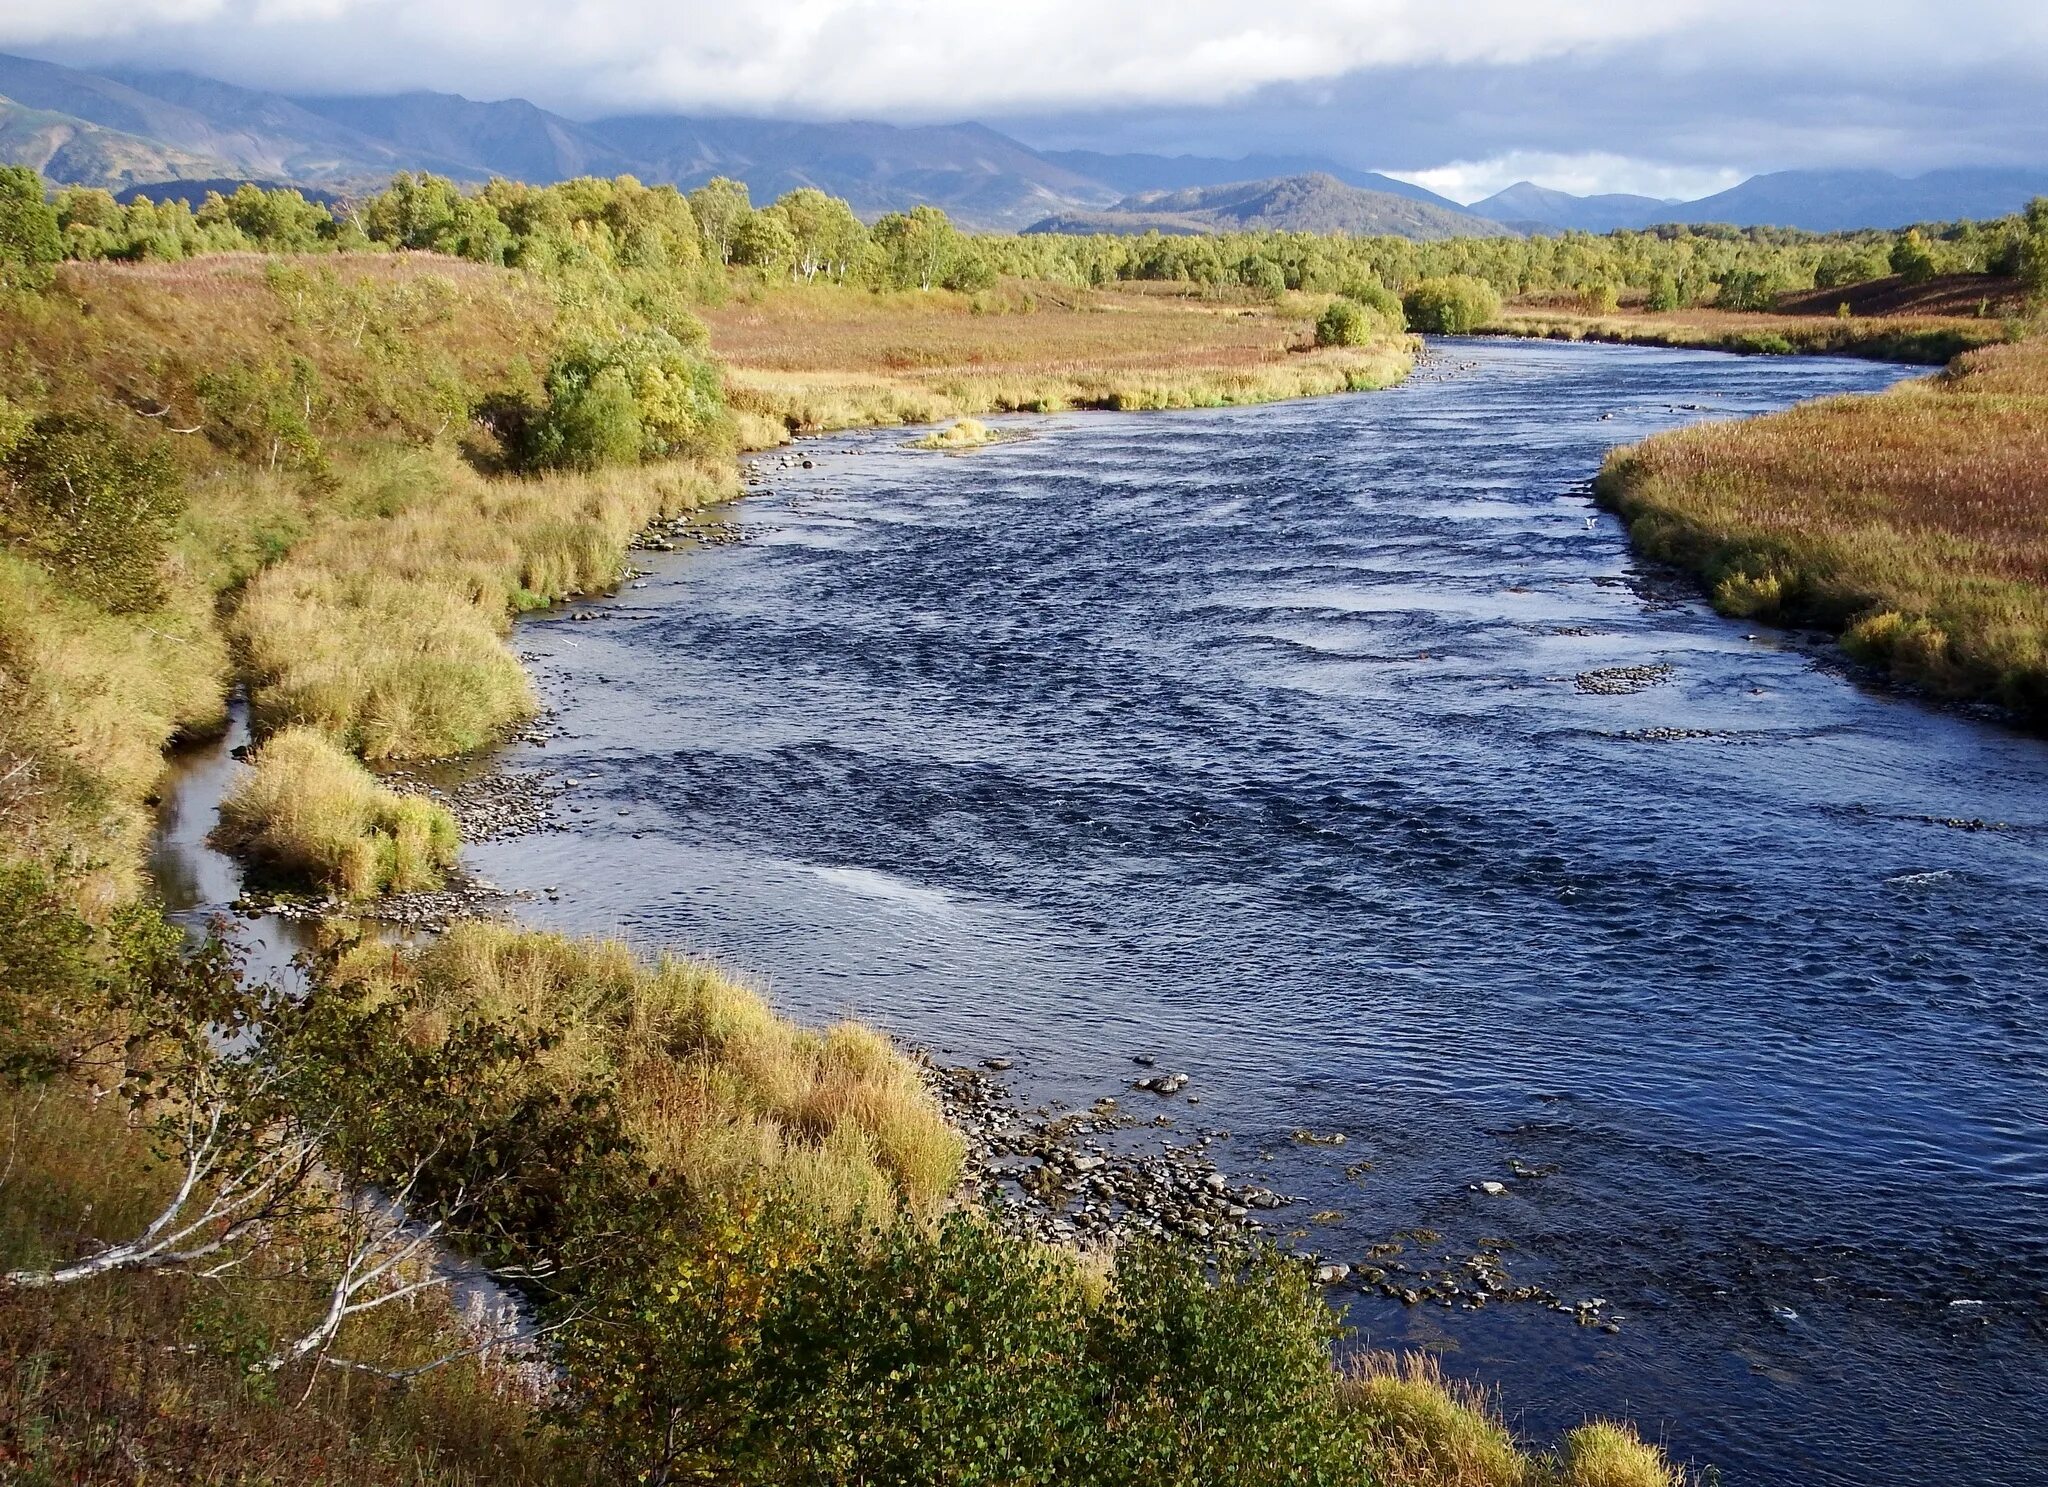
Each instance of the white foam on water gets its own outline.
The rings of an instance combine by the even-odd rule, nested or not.
[[[918,884],[873,869],[846,867],[827,867],[811,864],[792,864],[803,872],[863,898],[897,906],[902,909],[939,917],[956,917],[960,908],[954,897],[944,891]]]

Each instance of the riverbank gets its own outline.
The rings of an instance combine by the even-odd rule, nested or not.
[[[1362,347],[1315,348],[1312,324],[1323,298],[1286,295],[1277,301],[1163,295],[1159,285],[1096,289],[1025,283],[978,295],[941,292],[880,294],[825,285],[771,288],[704,311],[713,350],[724,361],[730,396],[749,447],[769,447],[796,435],[851,428],[929,423],[988,413],[1097,409],[1134,411],[1233,406],[1378,389],[1397,384],[1412,366],[1418,345],[1412,337],[1385,335]]]
[[[1827,314],[1785,314],[1692,308],[1667,312],[1636,310],[1594,313],[1551,307],[1533,308],[1511,306],[1475,332],[1481,335],[1728,351],[1741,354],[1847,356],[1938,366],[1968,350],[2005,341],[2009,333],[2004,322],[1994,318],[1932,315],[1838,316]]]
[[[1764,418],[1668,433],[1611,456],[1596,485],[1601,500],[1624,518],[1640,551],[1697,573],[1722,613],[1837,633],[1851,654],[1885,668],[1898,681],[1937,698],[1991,701],[2037,730],[2048,722],[2048,340],[2038,339],[1966,353],[1939,375],[1869,397],[1830,399]]]

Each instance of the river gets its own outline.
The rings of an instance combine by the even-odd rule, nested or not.
[[[1257,409],[1016,419],[1028,438],[958,458],[905,451],[902,431],[828,437],[727,516],[736,544],[664,557],[618,598],[522,624],[517,640],[557,717],[555,737],[506,757],[575,780],[555,831],[470,851],[486,876],[536,892],[531,921],[715,955],[809,1019],[852,1013],[963,1060],[1000,1055],[1028,1099],[1079,1103],[1129,1091],[1137,1052],[1192,1075],[1175,1135],[1220,1128],[1224,1170],[1300,1197],[1278,1222],[1299,1246],[1358,1265],[1385,1242],[1408,1264],[1496,1251],[1515,1279],[1600,1305],[1593,1326],[1537,1303],[1461,1309],[1333,1289],[1361,1344],[1438,1347],[1449,1371],[1494,1384],[1515,1428],[1541,1441],[1595,1413],[1621,1413],[1731,1486],[2048,1481],[2048,745],[1859,684],[1823,647],[1714,615],[1682,580],[1645,570],[1585,488],[1607,447],[1660,429],[1890,384],[1902,370],[1868,363],[1544,344],[1447,342],[1398,390]]]

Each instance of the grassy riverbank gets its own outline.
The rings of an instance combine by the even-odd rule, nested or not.
[[[1640,310],[1591,313],[1558,307],[1510,307],[1480,328],[1479,334],[1570,341],[1589,341],[1762,354],[1839,355],[1940,366],[1966,350],[2007,340],[2008,331],[1998,319],[1940,315],[1869,317],[1717,310],[1699,307],[1666,312]]]
[[[1759,419],[1709,425],[1662,435],[1611,457],[1598,485],[1601,498],[1624,516],[1639,549],[1699,573],[1722,612],[1835,631],[1851,651],[1936,697],[1993,700],[2036,727],[2048,724],[2048,340],[2036,339],[1967,353],[1941,374],[1873,396],[1828,399]]]
[[[1193,298],[1144,292],[1145,285],[1100,290],[1036,284],[981,294],[899,292],[888,296],[828,284],[767,289],[704,311],[713,349],[726,363],[729,392],[748,443],[764,447],[795,434],[850,427],[932,422],[991,412],[1109,409],[1128,411],[1227,406],[1380,388],[1399,381],[1413,363],[1412,343],[1391,334],[1362,347],[1314,348],[1312,323],[1322,301]]]

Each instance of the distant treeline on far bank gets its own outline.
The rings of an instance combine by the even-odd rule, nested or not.
[[[424,250],[556,275],[576,268],[652,270],[692,300],[720,300],[735,276],[892,289],[987,290],[1006,278],[1079,286],[1128,281],[1171,281],[1229,294],[1340,293],[1375,284],[1398,293],[1417,280],[1462,275],[1484,280],[1505,298],[1566,294],[1597,312],[1624,298],[1652,309],[1768,310],[1784,295],[1843,287],[1897,274],[1909,284],[1957,273],[2019,278],[2036,294],[2048,286],[2048,202],[2005,218],[1828,234],[1769,228],[1676,225],[1595,235],[1459,238],[1437,241],[1277,232],[1182,236],[969,235],[929,205],[864,223],[845,201],[805,188],[757,208],[740,182],[719,178],[687,194],[626,176],[538,186],[500,179],[470,191],[443,177],[406,174],[377,195],[325,205],[291,190],[244,186],[230,194],[123,205],[102,189],[67,188],[55,195],[64,256],[75,259],[174,260],[211,253]]]

